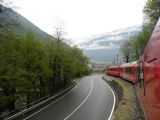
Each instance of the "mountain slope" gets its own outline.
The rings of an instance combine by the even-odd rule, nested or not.
[[[37,38],[42,39],[43,39],[49,38],[56,39],[54,38],[50,35],[43,31],[39,28],[33,24],[25,18],[11,9],[9,8],[3,7],[5,6],[0,5],[0,34],[1,38],[2,38],[8,35],[9,33],[14,32],[14,34],[19,35],[25,35],[28,31],[32,31]]]

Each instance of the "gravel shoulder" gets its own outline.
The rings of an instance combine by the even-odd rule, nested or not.
[[[112,87],[116,95],[116,101],[117,101],[115,110],[112,117],[112,120],[144,120],[142,113],[137,97],[135,87],[132,83],[126,81],[120,78],[115,77],[106,75],[103,75],[103,79]]]

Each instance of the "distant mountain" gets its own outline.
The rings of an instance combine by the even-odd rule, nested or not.
[[[28,20],[16,12],[9,8],[3,7],[5,6],[0,5],[0,33],[1,39],[3,36],[7,36],[9,33],[13,32],[14,34],[21,35],[21,36],[26,34],[28,31],[32,31],[37,38],[42,39],[50,38],[55,39],[52,36],[43,31],[39,28],[33,24]]]
[[[128,38],[137,34],[141,31],[141,27],[139,26],[132,26],[134,27],[125,28],[127,29],[122,29],[106,33],[98,35],[93,36],[87,40],[86,41],[88,42],[84,42],[79,45],[79,47],[83,49],[85,55],[87,55],[91,60],[96,61],[106,61],[111,62],[115,58],[118,53],[120,57],[121,57],[119,49],[121,45],[122,45],[124,41],[128,39]]]

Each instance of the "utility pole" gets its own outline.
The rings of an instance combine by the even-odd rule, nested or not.
[[[119,55],[117,53],[116,57],[117,55],[117,66],[118,64],[118,57]]]
[[[115,65],[115,57],[114,59],[114,67]]]
[[[120,60],[120,66],[122,64],[122,60]]]

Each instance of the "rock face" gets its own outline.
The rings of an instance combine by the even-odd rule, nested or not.
[[[17,35],[23,36],[24,35],[28,32],[31,31],[34,33],[35,37],[39,38],[40,39],[44,39],[49,38],[56,39],[54,38],[50,35],[43,31],[39,28],[33,24],[25,18],[11,9],[12,8],[7,8],[1,5],[0,6],[0,33],[1,39],[6,36],[12,32]]]

